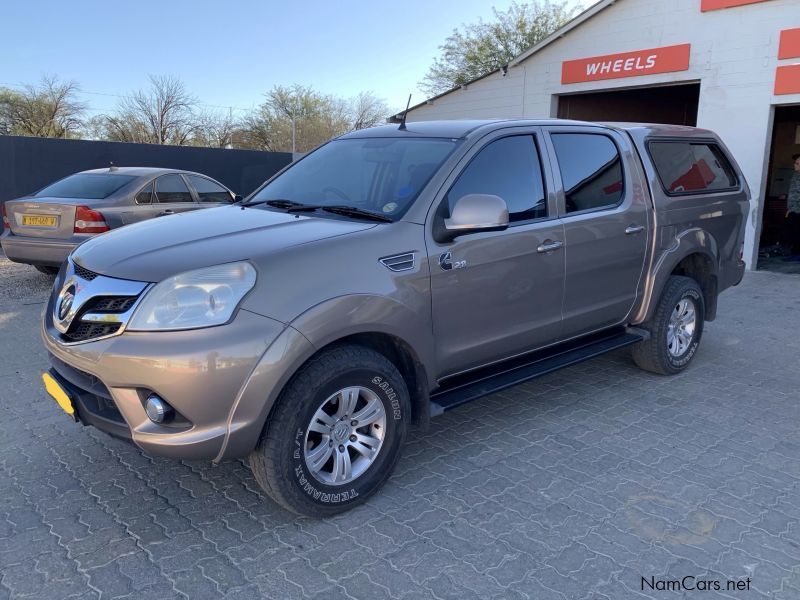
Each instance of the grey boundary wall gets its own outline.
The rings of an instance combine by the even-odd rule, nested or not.
[[[273,174],[292,161],[292,153],[177,146],[11,136],[0,135],[0,203],[34,192],[52,182],[73,173],[89,169],[108,167],[112,163],[117,166],[142,166],[172,168],[200,172],[220,181],[238,194],[247,195]]]

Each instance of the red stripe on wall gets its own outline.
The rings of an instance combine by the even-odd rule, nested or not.
[[[796,94],[800,94],[800,64],[793,64],[791,65],[780,66],[776,68],[775,87],[774,91],[775,95]]]
[[[781,30],[778,57],[779,59],[783,59],[800,57],[800,28]]]
[[[705,12],[706,11],[716,10],[725,8],[729,8],[762,2],[766,1],[768,0],[701,0],[701,11]]]

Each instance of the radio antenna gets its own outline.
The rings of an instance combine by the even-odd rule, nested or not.
[[[402,117],[400,124],[398,128],[400,130],[406,130],[406,118],[408,110],[410,105],[410,101],[412,96],[413,95],[409,94],[407,105]]]

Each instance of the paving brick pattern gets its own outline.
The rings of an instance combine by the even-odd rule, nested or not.
[[[414,432],[398,470],[380,494],[352,512],[324,521],[293,517],[266,500],[244,464],[235,460],[216,466],[148,457],[131,445],[69,422],[43,393],[37,374],[47,361],[38,341],[37,325],[43,298],[41,281],[0,303],[0,598],[299,598],[576,599],[702,597],[800,599],[800,368],[800,277],[755,273],[721,298],[718,321],[708,325],[696,362],[687,373],[667,379],[637,371],[624,352],[608,355],[495,395],[436,419],[428,433]],[[642,576],[663,582],[689,576],[722,582],[722,592],[642,591]],[[748,580],[749,591],[727,591],[727,580]],[[19,270],[14,283],[44,276]]]

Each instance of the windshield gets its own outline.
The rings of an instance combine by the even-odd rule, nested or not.
[[[93,199],[104,199],[128,183],[134,180],[133,176],[110,174],[79,173],[69,176],[46,187],[35,194],[36,197],[46,197]]]
[[[394,218],[401,216],[414,201],[432,176],[455,147],[457,142],[449,139],[413,138],[336,139],[310,154],[259,190],[248,202],[263,202],[277,200],[321,206],[349,206]]]

